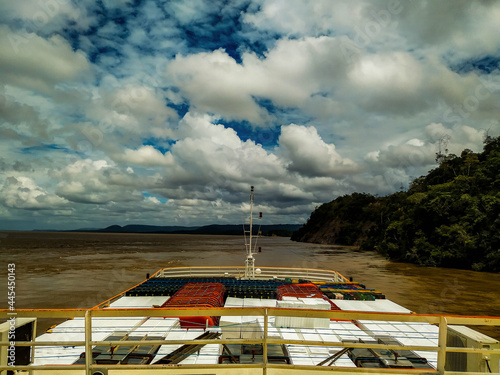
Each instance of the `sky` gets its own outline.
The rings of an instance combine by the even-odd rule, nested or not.
[[[304,223],[316,206],[342,195],[361,192],[382,196],[408,188],[412,180],[434,169],[436,152],[459,154],[465,148],[481,152],[484,136],[500,136],[500,41],[499,34],[500,1],[352,0],[22,0],[0,2],[0,230],[100,228],[115,224],[186,225],[242,223],[248,215],[250,185],[255,186],[255,210],[264,212],[263,224]]]

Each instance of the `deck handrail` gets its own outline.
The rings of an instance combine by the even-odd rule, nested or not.
[[[276,267],[257,267],[260,272],[256,273],[255,278],[267,280],[271,278],[313,278],[319,281],[328,281],[343,282],[348,280],[338,272],[330,270],[304,268]],[[187,267],[172,267],[161,269],[151,277],[190,277],[204,275],[222,277],[231,277],[242,278],[245,274],[245,267],[241,266],[225,266],[211,267],[201,266],[199,267],[193,266]]]
[[[228,368],[301,369],[320,370],[315,366],[279,365],[267,362],[267,344],[284,344],[365,348],[381,348],[397,350],[437,351],[437,370],[440,374],[453,375],[451,371],[445,371],[445,360],[447,352],[500,354],[500,349],[484,349],[447,347],[448,325],[465,325],[500,326],[500,317],[419,314],[409,313],[399,313],[317,310],[287,309],[263,307],[254,308],[144,308],[122,309],[36,309],[0,310],[0,319],[18,318],[62,318],[85,317],[85,341],[15,342],[15,346],[85,346],[87,360],[85,365],[60,365],[0,366],[0,373],[5,370],[16,370],[23,371],[32,370],[43,371],[67,369],[76,370],[85,370],[85,374],[92,374],[93,369],[121,369],[124,373],[128,370],[147,369],[173,369],[171,366],[159,365],[110,365],[92,364],[92,345],[118,345],[119,341],[95,341],[91,339],[92,327],[92,318],[103,317],[170,317],[193,316],[254,316],[264,318],[264,331],[261,338],[251,339],[184,340],[126,341],[130,345],[190,344],[213,343],[221,344],[228,343],[254,343],[263,345],[264,359],[263,364],[246,365],[242,364],[226,365],[176,365],[175,369]],[[438,346],[422,346],[394,345],[303,340],[286,340],[269,337],[268,328],[269,317],[285,316],[315,318],[322,318],[357,321],[361,320],[395,322],[418,322],[434,324],[439,327]],[[429,373],[429,370],[398,370],[398,373]],[[394,373],[389,369],[365,370],[363,372],[376,372],[381,374]],[[361,370],[354,368],[343,368],[343,371],[356,372]],[[12,343],[3,340],[0,344],[0,349]]]

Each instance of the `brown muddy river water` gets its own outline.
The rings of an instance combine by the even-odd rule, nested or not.
[[[15,308],[89,308],[144,280],[147,273],[151,274],[164,267],[219,265],[223,266],[244,265],[245,254],[243,238],[238,236],[138,234],[53,233],[48,232],[0,232],[0,281],[0,308],[8,308],[7,291],[8,264],[15,263],[16,293]],[[392,262],[374,253],[344,247],[293,242],[286,238],[259,238],[263,251],[256,256],[256,266],[300,267],[333,269],[371,288],[379,290],[392,300],[418,313],[500,316],[500,274],[485,273],[453,269],[420,267],[409,264]],[[480,329],[491,336],[500,339],[500,329]]]

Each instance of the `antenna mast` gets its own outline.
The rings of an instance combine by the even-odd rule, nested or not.
[[[255,259],[253,255],[256,247],[257,240],[255,240],[255,243],[252,243],[253,235],[253,219],[254,221],[253,212],[253,204],[254,186],[251,186],[250,203],[250,217],[249,228],[248,232],[244,227],[245,240],[245,244],[247,256],[245,262],[245,279],[255,279]],[[259,219],[262,218],[262,213],[259,213]],[[248,234],[248,242],[247,239],[246,234]]]

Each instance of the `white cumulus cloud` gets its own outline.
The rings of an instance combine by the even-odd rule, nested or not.
[[[293,124],[286,126],[282,126],[281,133],[279,140],[279,147],[285,156],[285,160],[290,160],[288,166],[288,170],[308,176],[327,176],[338,177],[357,172],[360,168],[355,162],[347,158],[343,158],[336,150],[334,144],[326,144],[319,135],[314,127],[308,127]]]
[[[148,146],[143,146],[135,150],[129,149],[125,149],[123,153],[115,156],[115,160],[118,160],[130,164],[144,166],[162,166],[171,165],[173,161],[172,155],[169,153],[163,154],[162,152],[150,145],[146,145]]]
[[[5,179],[0,189],[0,199],[3,204],[10,208],[14,208],[34,210],[50,210],[59,208],[64,206],[68,203],[67,200],[57,195],[49,193],[35,183],[31,178],[23,176],[14,177],[13,175]]]
[[[0,26],[0,50],[4,52],[0,56],[0,66],[2,66],[2,78],[4,82],[37,91],[44,94],[53,95],[57,92],[56,85],[82,79],[88,79],[88,75],[92,73],[92,68],[86,55],[82,52],[74,51],[68,41],[58,35],[54,35],[46,39],[35,34],[21,31],[13,31],[7,26]]]

